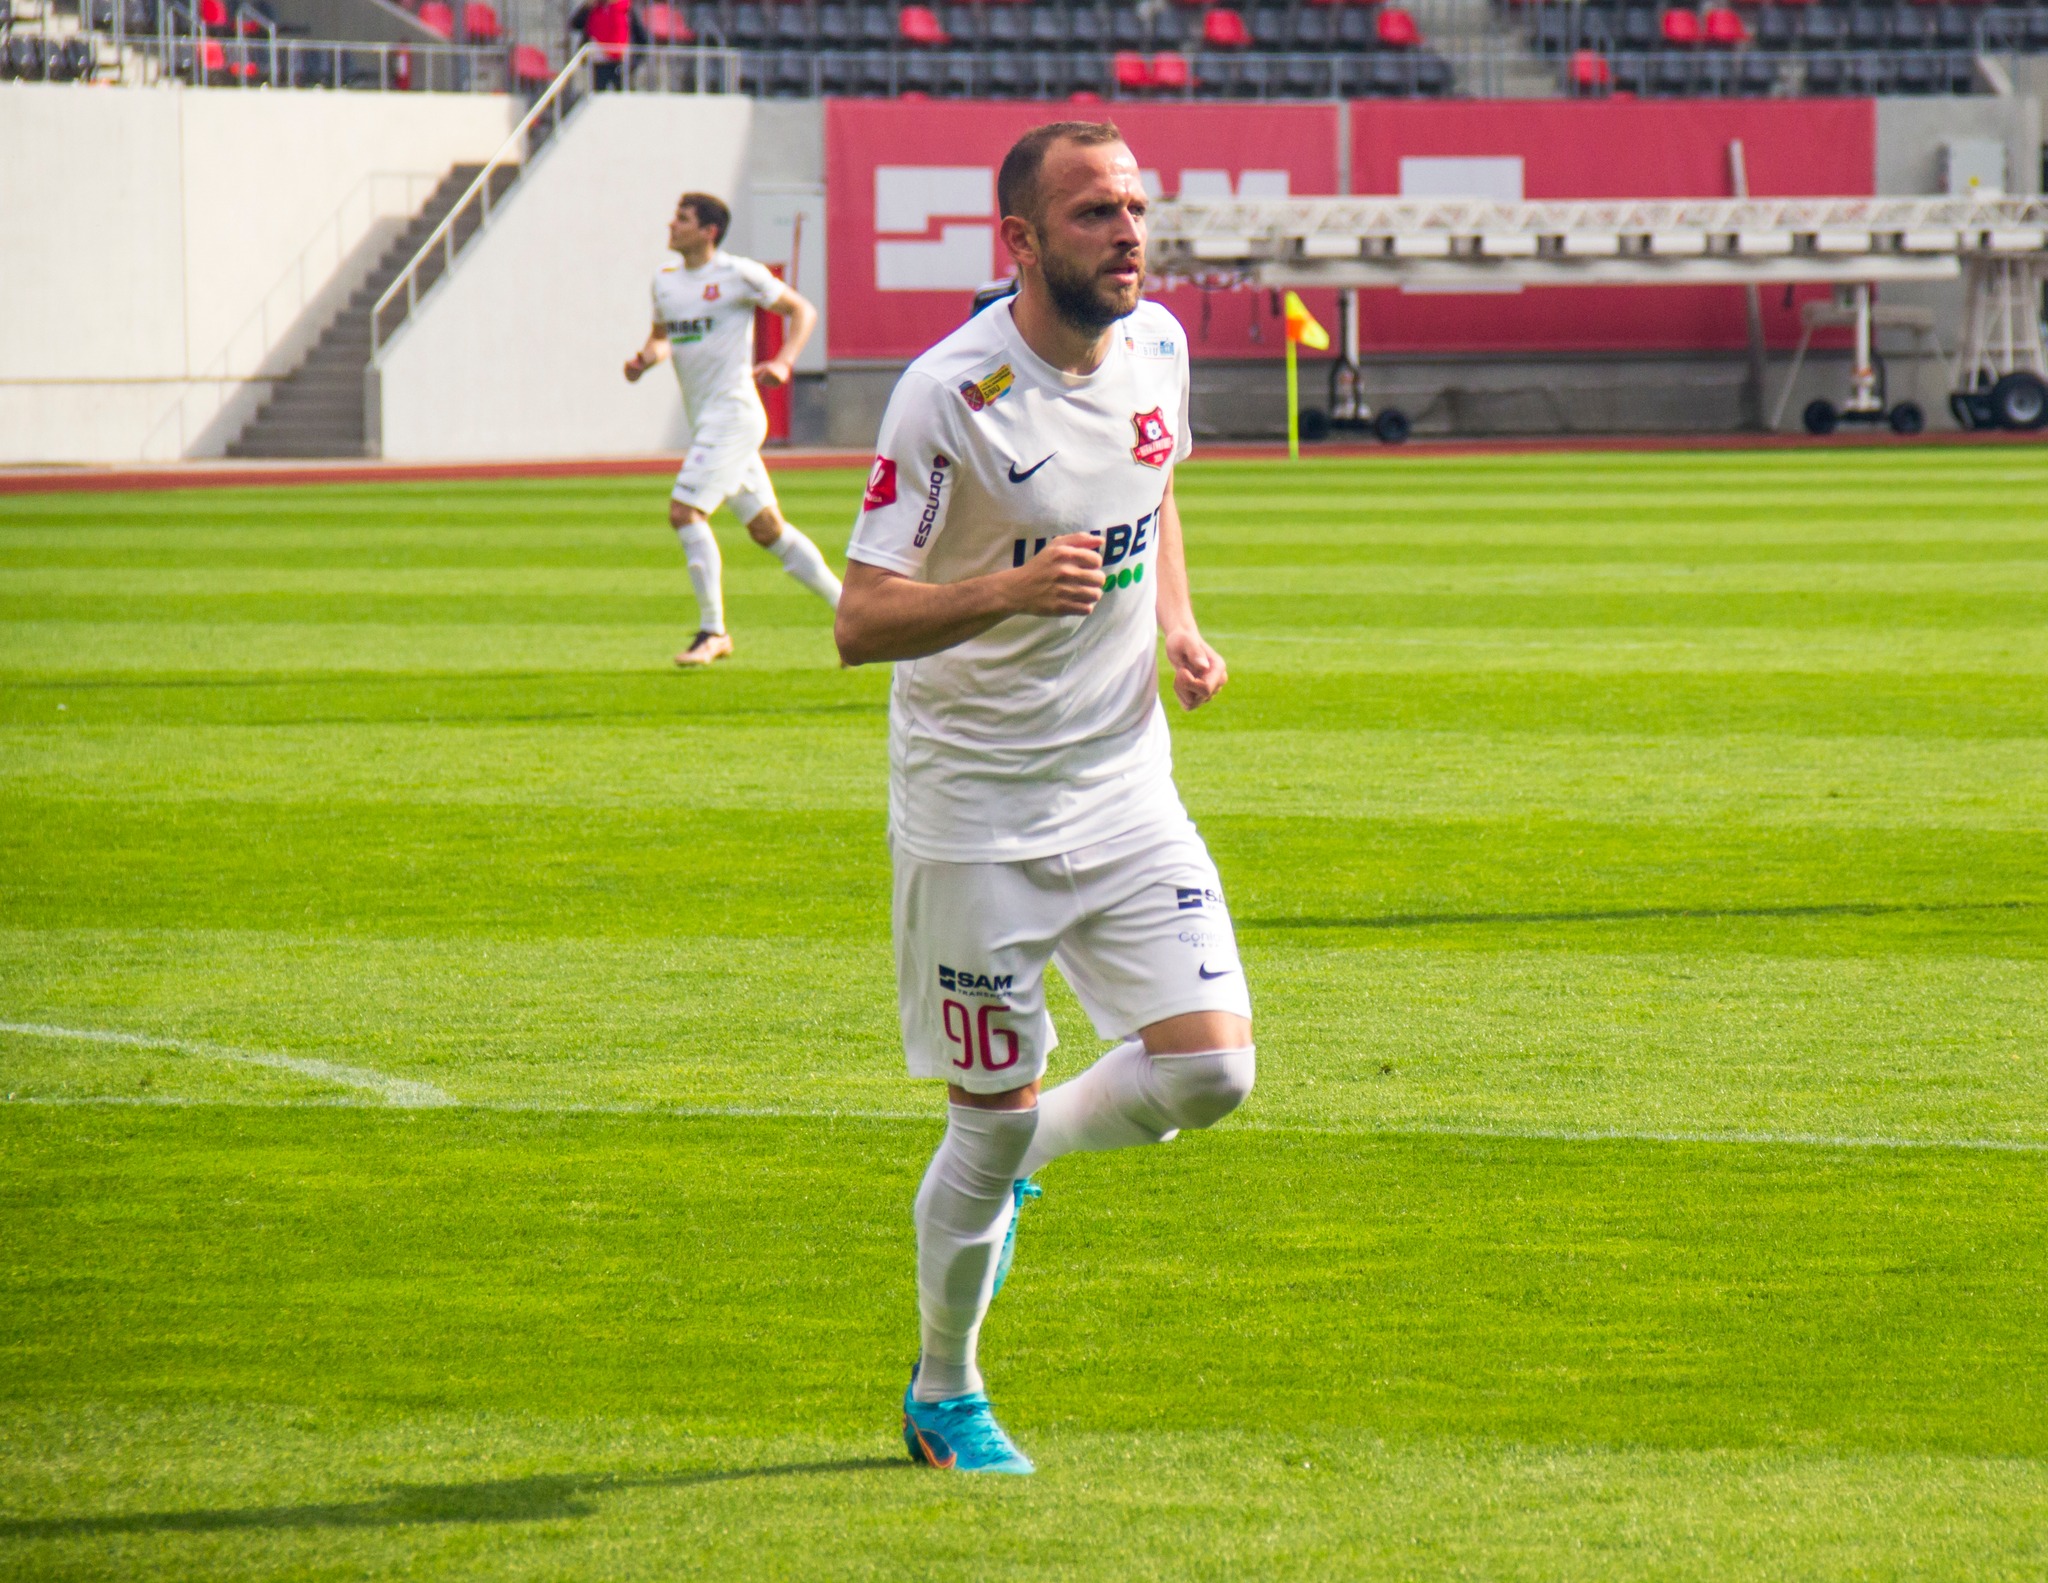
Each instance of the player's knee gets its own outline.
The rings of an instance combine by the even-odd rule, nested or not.
[[[784,525],[778,514],[772,508],[759,513],[747,523],[747,531],[754,542],[761,547],[770,547],[782,536]]]
[[[692,507],[678,500],[671,499],[669,507],[669,519],[673,528],[678,531],[704,520],[703,513]]]
[[[1209,1127],[1237,1108],[1249,1095],[1255,1082],[1255,1052],[1252,1046],[1235,1049],[1151,1056],[1151,1069],[1160,1108],[1178,1129],[1191,1130]]]

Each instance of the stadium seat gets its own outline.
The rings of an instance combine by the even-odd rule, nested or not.
[[[732,8],[727,34],[730,42],[744,49],[761,49],[767,44],[770,28],[765,10],[752,0],[745,0]]]
[[[997,54],[990,59],[985,86],[991,97],[1010,99],[1029,97],[1035,92],[1035,86],[1022,61],[1015,54]]]
[[[1142,49],[1149,41],[1149,31],[1144,14],[1134,6],[1117,6],[1111,10],[1108,42],[1113,49],[1125,51]]]
[[[229,26],[229,15],[225,0],[199,0],[194,11],[201,28],[209,32],[223,31]]]
[[[853,79],[855,93],[864,96],[879,96],[888,94],[892,87],[892,64],[889,54],[879,51],[862,51],[859,56]]]
[[[904,43],[920,47],[942,47],[951,41],[933,11],[923,4],[908,4],[898,14],[898,36]]]
[[[59,42],[55,50],[47,53],[47,75],[49,80],[57,82],[70,82],[88,80],[93,76],[96,66],[94,47],[90,39],[82,35],[74,35]]]
[[[1326,7],[1315,5],[1305,5],[1294,12],[1288,38],[1288,47],[1294,50],[1321,54],[1329,48],[1332,38],[1332,19]]]
[[[1063,57],[1057,62],[1053,75],[1054,90],[1071,99],[1082,96],[1094,101],[1112,90],[1111,58],[1097,52],[1080,52]]]
[[[898,93],[905,98],[914,95],[929,97],[937,91],[941,79],[937,63],[930,54],[918,52],[900,57],[897,63]]]
[[[1331,63],[1323,55],[1297,55],[1288,56],[1280,65],[1279,93],[1286,98],[1328,98],[1333,93]]]
[[[1845,42],[1850,48],[1867,50],[1883,47],[1887,30],[1887,16],[1872,6],[1858,5],[1848,12],[1844,33]]]
[[[1766,97],[1776,93],[1778,81],[1778,64],[1768,55],[1749,53],[1738,59],[1735,91],[1745,96]]]
[[[1937,41],[1943,49],[1953,50],[1971,48],[1974,44],[1974,25],[1968,12],[1958,6],[1942,6],[1935,13],[1935,29]]]
[[[1758,14],[1754,29],[1755,41],[1760,48],[1771,50],[1789,50],[1797,41],[1798,26],[1795,14],[1781,3],[1764,7]]]
[[[1652,47],[1657,38],[1657,19],[1650,11],[1633,7],[1621,13],[1620,42],[1624,48],[1633,51],[1644,51]]]
[[[812,43],[811,27],[812,19],[807,5],[786,1],[773,7],[771,19],[771,37],[775,45],[783,49],[807,49]]]
[[[885,5],[864,4],[859,11],[858,38],[861,44],[869,47],[886,46],[894,42],[896,37],[896,20]]]
[[[1161,52],[1154,56],[1149,65],[1150,86],[1156,91],[1178,97],[1188,94],[1191,83],[1191,75],[1187,59],[1177,52]]]
[[[1337,16],[1334,42],[1337,49],[1362,50],[1372,48],[1376,40],[1373,17],[1371,12],[1360,7],[1346,5]]]
[[[989,9],[983,20],[985,40],[989,47],[999,49],[1021,49],[1027,42],[1027,16],[1021,8],[1011,5],[998,5]]]
[[[681,10],[663,0],[655,0],[644,8],[643,20],[650,42],[657,47],[685,46],[694,42],[696,36]]]
[[[453,37],[455,17],[452,7],[444,0],[423,0],[416,17],[422,26],[444,40]]]
[[[1052,51],[1063,49],[1067,41],[1065,11],[1054,5],[1032,6],[1027,18],[1027,39],[1030,46],[1037,49]]]
[[[1808,95],[1817,96],[1837,95],[1843,91],[1845,76],[1843,61],[1837,56],[1819,55],[1810,59],[1807,63],[1804,81],[1804,90]]]
[[[466,0],[462,13],[465,32],[471,43],[496,43],[503,35],[502,22],[496,9],[482,0]]]
[[[1418,47],[1421,42],[1421,34],[1411,13],[1399,6],[1386,6],[1378,11],[1375,16],[1377,42],[1382,48],[1403,49]]]
[[[1069,16],[1069,42],[1072,47],[1087,50],[1097,50],[1106,42],[1101,13],[1093,7],[1085,6],[1074,9]]]
[[[824,3],[818,6],[815,13],[815,38],[821,49],[840,50],[852,48],[856,41],[856,28],[853,13],[846,4]]]
[[[1705,43],[1719,48],[1736,48],[1748,43],[1750,39],[1749,28],[1732,8],[1718,7],[1706,12],[1701,23],[1701,35]]]
[[[812,90],[811,55],[807,52],[796,50],[783,50],[775,53],[770,69],[766,86],[769,97],[798,98],[809,96]]]
[[[1649,88],[1652,93],[1661,96],[1682,96],[1696,91],[1698,84],[1696,62],[1689,56],[1679,52],[1658,55],[1651,63]]]
[[[1287,17],[1282,11],[1261,7],[1252,12],[1248,25],[1251,47],[1263,51],[1278,51],[1286,46]]]
[[[1150,66],[1142,54],[1129,51],[1118,51],[1112,57],[1112,79],[1117,92],[1127,94],[1143,93],[1151,84]]]
[[[1576,95],[1585,96],[1601,95],[1610,91],[1613,84],[1613,75],[1607,57],[1592,50],[1582,49],[1575,52],[1568,63],[1566,79],[1569,90]]]
[[[1798,34],[1798,43],[1801,48],[1809,50],[1827,50],[1841,47],[1844,36],[1844,21],[1839,13],[1825,6],[1808,7],[1802,14]]]
[[[1697,13],[1687,9],[1675,8],[1664,12],[1660,18],[1659,35],[1665,45],[1675,47],[1690,47],[1700,44],[1702,37],[1700,19]]]
[[[520,44],[513,47],[510,58],[510,74],[515,88],[530,89],[546,86],[556,74],[544,51],[534,45]]]
[[[1202,43],[1209,48],[1223,50],[1241,50],[1250,47],[1251,37],[1243,17],[1237,12],[1216,6],[1206,11],[1203,16]]]

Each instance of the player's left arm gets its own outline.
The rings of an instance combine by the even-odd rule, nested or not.
[[[790,321],[784,334],[783,343],[776,356],[757,364],[753,371],[755,379],[762,384],[774,387],[788,384],[793,377],[794,364],[817,325],[819,316],[816,307],[792,288],[786,288],[775,301],[767,305],[768,311],[782,315]]]
[[[1228,681],[1224,659],[1202,638],[1194,616],[1184,557],[1182,529],[1170,476],[1158,516],[1156,561],[1158,622],[1165,639],[1166,654],[1173,668],[1173,690],[1184,710],[1193,710],[1214,697]]]

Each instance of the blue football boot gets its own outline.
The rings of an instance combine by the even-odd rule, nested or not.
[[[913,1369],[911,1386],[906,1388],[903,1410],[903,1436],[912,1461],[943,1470],[1024,1475],[1036,1470],[997,1422],[985,1394],[972,1393],[935,1403],[918,1403],[912,1395],[917,1371]]]
[[[1006,1232],[997,1265],[991,1300],[1002,1291],[1012,1265],[1018,1221],[1025,1203],[1042,1198],[1042,1189],[1031,1179],[1018,1179],[1013,1184],[1013,1215]]]

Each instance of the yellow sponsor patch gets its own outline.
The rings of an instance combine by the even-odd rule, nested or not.
[[[965,381],[957,388],[971,411],[978,412],[1001,397],[1015,383],[1011,365],[1005,364],[979,381]]]

